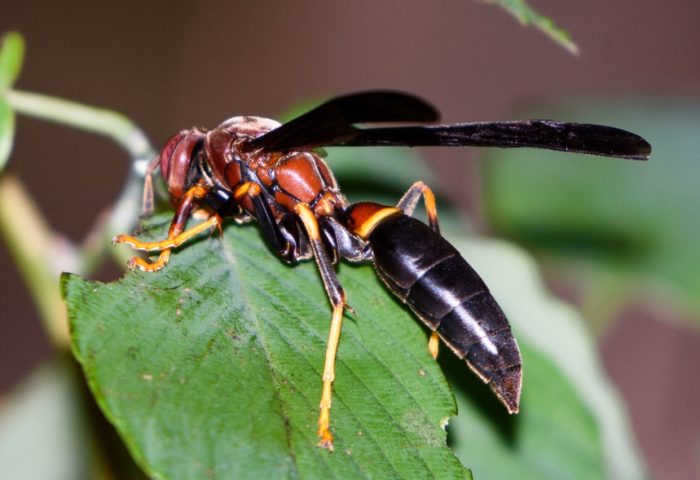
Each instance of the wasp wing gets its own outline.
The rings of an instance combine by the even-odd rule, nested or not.
[[[390,127],[361,129],[352,125],[358,123],[415,121],[419,122],[436,121],[439,115],[435,108],[418,97],[399,92],[387,91],[371,91],[347,95],[335,98],[267,133],[249,142],[248,147],[275,151],[328,146],[491,146],[508,148],[529,147],[641,160],[649,157],[651,150],[650,144],[638,135],[617,128],[599,125],[539,120],[464,123],[448,125]]]
[[[356,136],[357,129],[351,125],[357,123],[386,122],[433,122],[439,118],[439,114],[434,107],[417,97],[403,93],[390,91],[369,91],[334,98],[304,114],[253,140],[248,143],[249,148],[263,148],[270,151],[289,150],[308,146],[337,145]]]
[[[472,146],[514,148],[528,147],[639,160],[646,160],[651,152],[651,146],[642,137],[627,131],[613,127],[589,124],[559,122],[548,120],[527,120],[523,121],[467,123],[449,125],[396,127],[363,129],[348,126],[342,137],[313,139],[307,138],[305,142],[285,143],[285,149],[298,148],[310,148],[324,146],[441,146]]]
[[[355,134],[352,138],[348,135],[342,141],[308,146],[435,146],[477,146],[510,148],[529,147],[640,160],[648,159],[652,147],[642,137],[627,131],[613,127],[592,124],[570,123],[547,120],[524,120],[526,121],[482,122],[447,125],[398,127],[363,129],[355,128]]]

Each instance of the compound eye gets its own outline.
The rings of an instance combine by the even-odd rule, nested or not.
[[[183,130],[174,135],[168,139],[161,150],[160,157],[160,165],[163,178],[167,181],[170,169],[171,158],[178,145],[189,131]]]
[[[182,131],[174,136],[165,144],[160,157],[162,174],[168,186],[168,191],[173,199],[178,199],[184,194],[187,184],[190,167],[195,158],[195,154],[198,149],[205,138],[204,132],[193,128],[192,130]]]

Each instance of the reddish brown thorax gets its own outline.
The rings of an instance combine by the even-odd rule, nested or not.
[[[167,184],[171,199],[175,204],[183,196],[191,181],[193,162],[204,161],[208,167],[211,179],[205,177],[204,181],[231,191],[247,181],[252,181],[267,189],[276,201],[271,206],[275,215],[281,214],[280,207],[293,212],[296,205],[302,202],[308,204],[316,215],[327,216],[348,203],[340,192],[336,180],[322,158],[313,151],[265,152],[259,149],[253,150],[246,148],[246,142],[280,126],[276,121],[260,117],[241,116],[228,119],[216,128],[208,131],[197,128],[180,132],[168,140],[160,155],[161,170]],[[241,200],[241,206],[252,215],[254,211],[251,199],[246,197]],[[198,158],[198,149],[205,158]]]

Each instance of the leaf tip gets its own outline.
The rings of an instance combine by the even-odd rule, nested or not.
[[[24,38],[18,31],[9,31],[3,35],[0,41],[0,88],[4,89],[9,87],[15,82],[19,75],[23,61],[25,49],[25,43]]]
[[[523,0],[486,0],[487,2],[497,4],[517,19],[523,26],[533,26],[546,35],[572,55],[577,56],[580,54],[579,48],[573,41],[567,31],[557,26],[553,20],[541,14],[531,7]]]
[[[72,278],[77,275],[69,272],[62,272],[60,276],[59,282],[60,290],[61,295],[64,300],[67,298],[69,285],[68,285]]]

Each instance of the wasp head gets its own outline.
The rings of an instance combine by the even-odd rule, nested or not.
[[[206,137],[205,130],[194,128],[189,130],[183,130],[171,137],[164,145],[159,156],[159,162],[162,176],[165,181],[172,201],[177,202],[183,195],[197,180],[197,161]]]

